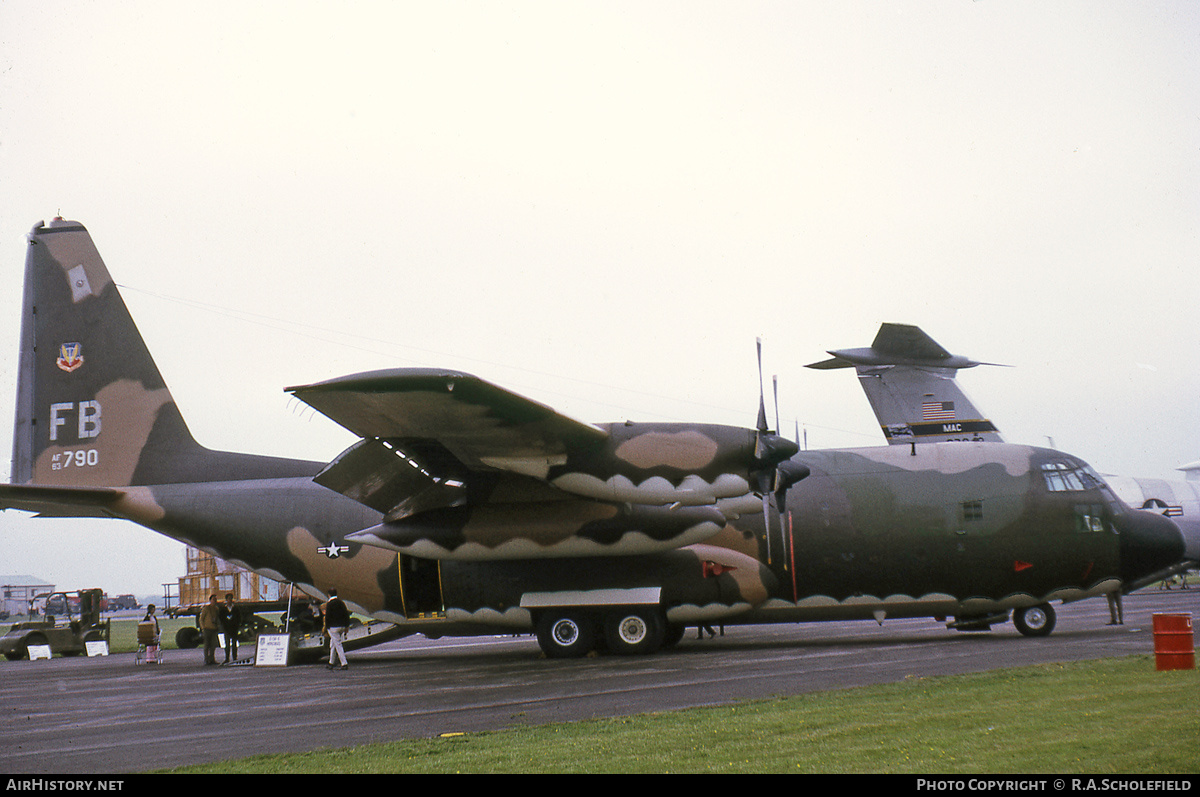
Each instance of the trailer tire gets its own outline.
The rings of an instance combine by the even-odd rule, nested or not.
[[[180,649],[190,649],[195,648],[201,643],[202,636],[198,628],[188,626],[180,628],[177,632],[175,638],[176,646]]]

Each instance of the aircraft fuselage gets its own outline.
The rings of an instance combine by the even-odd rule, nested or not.
[[[809,467],[812,474],[788,491],[786,515],[770,511],[771,559],[761,513],[748,511],[702,542],[650,555],[476,561],[423,559],[344,538],[381,520],[379,514],[304,477],[127,488],[117,512],[158,531],[281,580],[310,585],[323,594],[333,589],[372,616],[426,630],[461,624],[529,630],[534,626],[538,595],[578,592],[580,601],[622,602],[622,595],[655,593],[670,622],[685,624],[812,620],[848,618],[984,614],[1058,599],[1070,600],[1111,591],[1121,580],[1120,531],[1131,515],[1099,480],[1087,481],[1085,465],[1054,451],[1009,444],[957,444],[804,452],[793,458]],[[464,522],[490,505],[462,506]]]

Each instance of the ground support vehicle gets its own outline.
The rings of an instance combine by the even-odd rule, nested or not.
[[[67,607],[67,619],[61,623],[52,615],[47,615],[45,620],[16,623],[0,640],[0,653],[10,660],[29,658],[29,646],[49,645],[52,653],[67,656],[86,654],[86,643],[93,641],[110,641],[110,621],[100,619],[103,592],[97,588],[70,593],[53,593],[51,597],[61,596],[62,604]],[[72,617],[70,610],[72,596],[79,599],[80,613],[79,617]]]

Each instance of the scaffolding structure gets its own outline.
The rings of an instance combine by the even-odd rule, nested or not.
[[[232,594],[236,603],[252,603],[269,602],[287,599],[287,589],[285,584],[260,575],[199,549],[188,547],[186,551],[186,575],[178,579],[177,607],[201,606],[209,601],[209,596],[216,594],[221,601],[226,594]]]

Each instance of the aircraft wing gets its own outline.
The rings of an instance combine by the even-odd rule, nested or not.
[[[40,517],[115,517],[108,509],[123,497],[124,492],[118,489],[98,487],[64,487],[0,484],[0,509],[15,509],[36,513]]]
[[[419,557],[471,560],[644,554],[673,549],[707,539],[724,527],[725,517],[712,499],[697,507],[666,499],[642,503],[621,499],[617,487],[593,478],[597,490],[558,488],[549,479],[553,467],[602,455],[613,442],[608,429],[571,419],[542,404],[463,372],[431,369],[399,369],[364,373],[286,390],[362,438],[326,467],[314,480],[382,513],[383,523],[349,535],[347,539]],[[505,494],[501,501],[467,499],[481,482]],[[712,456],[716,444],[697,433],[687,440]],[[661,478],[649,480],[651,491],[670,484]],[[671,439],[667,455],[688,446]],[[646,451],[635,448],[626,455],[635,460]],[[471,477],[489,470],[497,479]],[[682,492],[691,492],[694,483],[687,481]]]
[[[464,471],[508,471],[544,480],[551,466],[564,463],[570,451],[602,445],[609,437],[605,429],[566,417],[547,406],[464,372],[438,369],[395,369],[352,375],[310,385],[290,387],[286,390],[364,439],[344,453],[316,478],[318,482],[392,516],[406,516],[429,508],[457,504]]]

